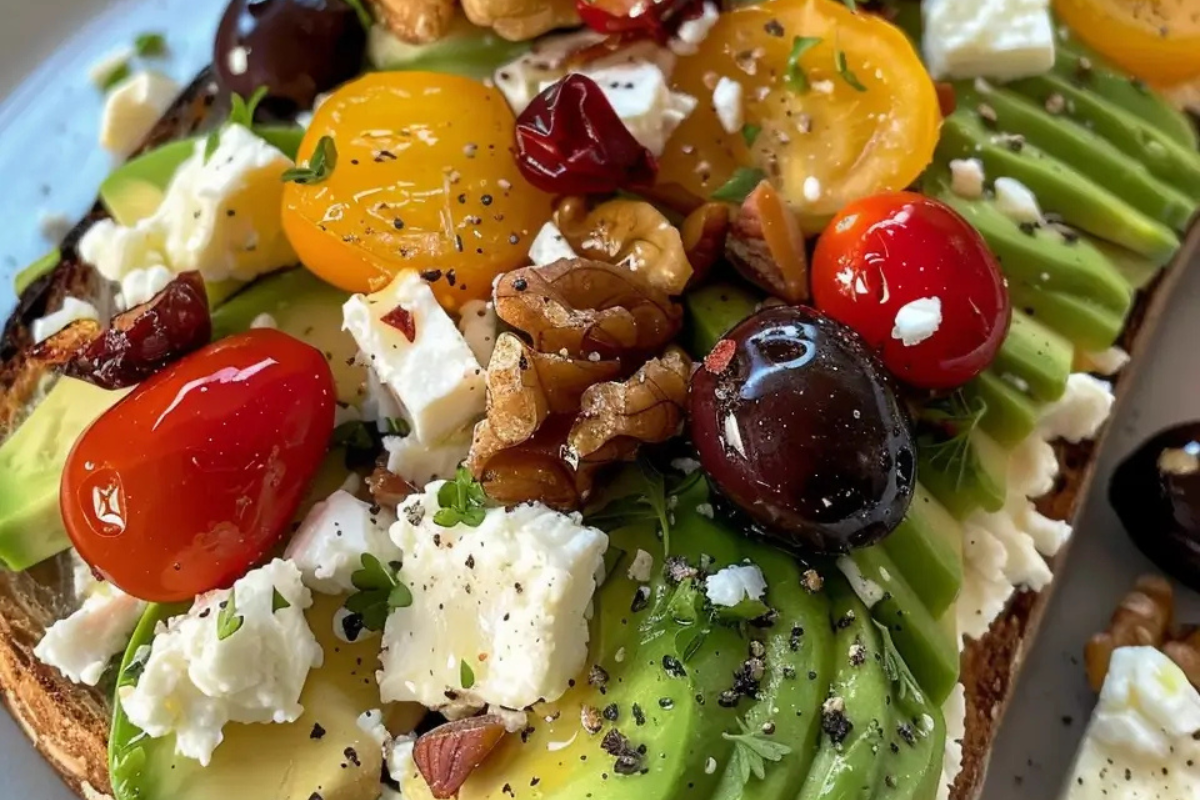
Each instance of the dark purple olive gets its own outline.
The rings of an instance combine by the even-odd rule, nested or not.
[[[1177,426],[1161,431],[1124,460],[1115,470],[1109,489],[1110,502],[1134,543],[1160,568],[1194,589],[1200,589],[1200,421]]]
[[[225,90],[249,97],[261,86],[267,86],[269,91],[264,106],[277,115],[288,115],[311,107],[317,94],[328,91],[354,76],[361,70],[366,40],[365,31],[352,5],[344,0],[231,0],[219,25],[214,47],[214,66],[221,84]]]
[[[810,553],[838,553],[877,542],[899,524],[912,498],[917,460],[909,417],[893,392],[885,370],[852,330],[810,308],[777,306],[746,319],[727,334],[692,377],[690,397],[690,431],[702,465],[729,504],[744,513],[756,532],[792,549]]]

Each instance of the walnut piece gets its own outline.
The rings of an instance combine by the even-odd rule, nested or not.
[[[414,745],[413,758],[418,770],[427,783],[433,797],[443,800],[455,796],[474,770],[481,764],[507,733],[502,719],[494,714],[462,719],[444,724],[420,736]]]
[[[573,461],[595,465],[630,459],[640,444],[662,442],[679,434],[684,420],[692,361],[679,349],[673,347],[660,358],[650,360],[626,381],[601,383],[592,386],[583,394],[581,412],[568,437],[568,455]]]
[[[567,436],[573,423],[573,415],[560,415],[547,418],[533,437],[515,447],[504,444],[491,432],[489,420],[477,424],[467,467],[480,482],[489,497],[507,506],[535,500],[560,510],[574,510],[582,505],[591,489],[595,469],[574,468],[565,458]]]
[[[378,505],[393,508],[405,499],[417,491],[415,487],[402,477],[391,472],[385,466],[381,465],[376,467],[366,479],[366,483],[373,499]]]
[[[1128,646],[1142,646],[1161,647],[1171,626],[1174,608],[1172,587],[1168,581],[1160,576],[1146,575],[1137,580],[1134,590],[1127,594],[1112,616],[1109,629],[1092,637],[1085,647],[1085,663],[1089,682],[1093,690],[1099,692],[1105,680],[1113,652],[1118,648]]]
[[[528,267],[509,272],[498,281],[495,290],[495,305],[498,316],[508,324],[530,336],[534,348],[544,353],[564,353],[568,358],[605,360],[656,353],[674,338],[682,325],[682,308],[662,292],[641,282],[637,276],[624,267],[585,259],[563,259],[544,267]]]
[[[724,203],[710,202],[702,205],[686,217],[680,228],[682,243],[688,260],[693,270],[690,283],[697,284],[704,280],[712,268],[723,256],[731,218],[729,206]]]
[[[480,26],[492,28],[499,36],[510,41],[525,41],[557,28],[572,27],[580,23],[574,0],[463,0],[463,9],[472,23]],[[406,0],[392,0],[397,3]]]
[[[1181,668],[1193,686],[1200,688],[1200,629],[1192,631],[1185,637],[1175,641],[1168,642],[1163,645],[1163,652]]]
[[[789,303],[805,302],[809,296],[807,260],[804,238],[796,215],[769,182],[764,180],[748,195],[733,222],[725,243],[725,255],[746,279]]]
[[[578,198],[567,198],[556,207],[555,222],[576,252],[591,259],[626,266],[654,288],[672,296],[681,294],[692,275],[693,269],[686,254],[681,233],[652,204],[638,200],[617,199],[605,202],[588,212],[585,202]]]
[[[425,44],[437,41],[447,33],[454,19],[456,11],[456,0],[370,0],[377,12],[377,17],[395,36],[404,41],[415,44]]]

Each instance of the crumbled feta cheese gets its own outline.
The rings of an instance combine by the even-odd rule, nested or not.
[[[685,457],[673,458],[670,463],[671,467],[678,470],[686,475],[690,475],[701,468],[700,462],[696,459]]]
[[[669,45],[672,51],[678,55],[694,55],[720,18],[719,6],[712,2],[704,2],[700,16],[686,19],[680,24],[675,36],[670,40]]]
[[[985,174],[982,160],[975,158],[955,159],[950,161],[951,181],[951,189],[956,195],[968,199],[977,199],[982,197],[984,192]]]
[[[39,343],[62,330],[74,322],[81,320],[99,320],[99,314],[96,308],[90,303],[70,296],[64,298],[60,309],[56,311],[34,320],[30,328],[31,335],[35,343]]]
[[[996,206],[999,211],[1015,222],[1020,223],[1039,224],[1043,219],[1041,210],[1036,197],[1032,191],[1018,180],[1006,177],[1002,177],[995,180],[994,185]]]
[[[549,221],[544,224],[531,244],[529,258],[532,264],[539,267],[546,266],[562,259],[569,259],[578,258],[577,254],[560,230],[553,222]]]
[[[362,713],[356,720],[357,726],[383,748],[390,741],[391,736],[383,722],[383,715],[381,709],[373,709]]]
[[[1086,371],[1105,376],[1113,376],[1120,372],[1130,361],[1130,354],[1118,346],[1113,346],[1103,351],[1082,353],[1079,357]]]
[[[176,753],[206,765],[223,738],[222,729],[227,722],[252,723],[293,723],[304,710],[298,701],[310,669],[320,666],[324,656],[303,614],[313,601],[295,564],[277,559],[237,580],[231,590],[217,590],[197,597],[190,611],[158,627],[150,655],[136,685],[121,687],[117,697],[130,721],[155,739],[174,732]],[[219,639],[218,628],[224,604],[232,603],[242,625],[234,632]],[[289,605],[276,609],[278,595]]]
[[[371,295],[353,294],[343,307],[344,329],[350,332],[381,382],[401,404],[418,440],[429,443],[440,441],[470,424],[483,414],[485,402],[484,374],[470,347],[454,323],[438,303],[429,286],[414,270],[400,272],[387,287]],[[412,341],[405,331],[383,320],[398,310],[411,320]]]
[[[1054,33],[1049,11],[1049,0],[926,0],[920,4],[924,22],[923,53],[930,73],[935,79],[985,77],[1007,80],[1047,73],[1055,63]]]
[[[180,91],[180,85],[169,77],[158,72],[142,70],[136,73],[117,84],[106,94],[99,137],[100,145],[109,152],[122,157],[129,155],[144,141],[151,130],[171,105]]]
[[[488,508],[479,527],[442,527],[435,522],[440,481],[402,502],[390,535],[405,554],[400,578],[412,591],[412,605],[392,611],[385,628],[381,670],[378,674],[383,701],[416,701],[433,708],[446,704],[448,691],[469,702],[519,708],[560,698],[585,665],[589,633],[587,617],[608,542],[602,531],[582,525],[578,516],[562,514],[536,502],[511,508]],[[470,664],[475,682],[469,690],[461,686],[461,663]]]
[[[499,323],[493,304],[482,300],[470,300],[462,306],[458,325],[459,329],[479,364],[485,368],[489,362],[495,347]]]
[[[293,562],[300,571],[305,586],[320,593],[334,595],[353,592],[352,574],[362,568],[362,556],[369,553],[384,563],[401,561],[401,553],[386,534],[395,517],[393,513],[377,506],[373,507],[342,490],[337,490],[326,499],[313,505],[288,545],[284,557]]]
[[[713,104],[718,120],[725,132],[732,135],[740,132],[743,126],[743,86],[738,82],[722,75],[713,91]]]
[[[392,740],[384,749],[385,763],[389,776],[395,781],[400,782],[407,776],[412,774],[415,770],[415,764],[413,758],[413,753],[416,740],[416,735],[401,735]]]
[[[1040,434],[1048,440],[1063,439],[1072,443],[1093,438],[1108,418],[1115,400],[1111,384],[1085,373],[1072,373],[1068,379],[1066,391],[1062,397],[1044,409],[1038,425]]]
[[[914,300],[904,305],[897,311],[891,335],[893,339],[901,341],[905,346],[914,346],[928,339],[938,331],[942,322],[941,298],[929,297]]]
[[[114,656],[124,652],[146,606],[145,602],[129,596],[111,584],[96,580],[81,559],[74,571],[75,596],[83,601],[81,607],[69,616],[52,624],[34,650],[34,655],[42,662],[57,669],[72,682],[96,686]]]
[[[839,569],[847,579],[855,593],[868,608],[872,608],[884,598],[885,592],[879,584],[864,575],[855,562],[849,556],[843,556],[838,558],[836,563]]]
[[[524,730],[528,725],[528,714],[524,711],[511,709],[500,706],[490,705],[487,709],[487,714],[499,717],[507,732],[512,733],[518,733]]]
[[[283,153],[241,125],[227,125],[222,131],[218,148],[206,160],[204,140],[196,143],[193,153],[177,170],[156,213],[128,228],[108,219],[95,222],[78,245],[81,257],[107,278],[118,282],[131,270],[162,264],[175,273],[198,270],[207,282],[234,279],[245,281],[295,263],[296,257],[283,230],[281,213],[283,185],[279,175],[293,164]]]
[[[262,312],[257,315],[250,321],[250,329],[278,329],[278,322],[274,316],[267,312]]]
[[[123,309],[127,310],[147,302],[164,289],[174,277],[173,273],[163,265],[155,265],[148,267],[131,270],[122,277],[120,283],[121,287],[118,303]]]
[[[400,476],[415,486],[422,486],[434,480],[453,478],[457,468],[468,456],[472,440],[471,431],[468,429],[455,434],[440,442],[429,445],[424,444],[414,436],[401,437],[391,436],[384,437],[383,443],[388,454],[387,471]]]
[[[654,562],[654,558],[649,552],[638,549],[627,571],[628,578],[639,583],[648,583],[652,575]]]
[[[752,600],[761,599],[766,593],[767,585],[760,568],[755,565],[735,565],[722,569],[707,578],[705,587],[706,595],[715,606],[732,607],[747,599]]]

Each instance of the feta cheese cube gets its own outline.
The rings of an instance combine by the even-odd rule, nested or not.
[[[99,314],[96,308],[90,303],[68,295],[63,300],[61,309],[34,320],[30,329],[31,335],[35,343],[39,343],[62,330],[74,322],[80,320],[99,320]]]
[[[1039,224],[1043,219],[1041,210],[1036,197],[1032,191],[1017,179],[1002,177],[995,180],[994,185],[997,209],[1017,223]]]
[[[85,564],[79,561],[74,574],[77,598],[83,599],[81,607],[69,616],[52,624],[34,650],[34,655],[42,662],[57,669],[71,681],[91,686],[96,685],[114,657],[123,653],[146,606],[145,602],[129,596],[107,582],[97,581]]]
[[[715,606],[732,607],[747,599],[752,600],[761,599],[766,593],[767,585],[761,570],[756,565],[735,565],[722,569],[707,578],[705,590],[708,598]]]
[[[630,579],[640,583],[647,583],[651,579],[653,570],[654,558],[649,552],[638,549],[627,571],[627,575]]]
[[[400,476],[415,486],[422,486],[434,480],[445,480],[453,478],[458,467],[467,457],[472,441],[471,430],[466,430],[437,443],[426,445],[413,436],[401,437],[392,436],[384,437],[383,444],[388,453],[387,470]]]
[[[985,175],[982,160],[975,158],[967,159],[954,159],[950,161],[951,181],[951,190],[961,197],[968,199],[977,199],[983,196],[984,191]]]
[[[400,561],[402,554],[386,534],[395,517],[390,511],[369,505],[345,491],[337,490],[325,500],[314,504],[288,545],[284,557],[294,563],[301,573],[304,585],[316,592],[333,595],[346,594],[356,591],[351,579],[353,573],[362,568],[362,555],[371,554],[385,564]]]
[[[530,246],[529,257],[532,264],[539,267],[546,266],[562,259],[569,259],[578,258],[577,254],[556,225],[552,222],[546,222],[540,230]]]
[[[1104,376],[1113,376],[1120,372],[1130,361],[1130,354],[1118,346],[1113,346],[1103,351],[1082,353],[1078,356],[1088,371]]]
[[[722,75],[713,91],[713,104],[718,120],[725,132],[732,135],[740,132],[743,126],[743,89],[740,83]]]
[[[232,279],[247,281],[255,277],[295,263],[297,259],[283,230],[281,213],[283,186],[280,175],[293,164],[283,153],[241,125],[228,125],[222,131],[218,148],[206,159],[204,141],[197,142],[192,155],[178,168],[156,213],[128,228],[108,219],[95,223],[81,239],[80,256],[110,280],[119,281],[133,269],[162,265],[176,273],[197,269],[208,282]]]
[[[699,46],[705,40],[720,17],[719,8],[714,2],[704,2],[700,16],[686,19],[680,24],[675,36],[669,43],[671,50],[678,55],[692,55],[698,52]]]
[[[936,297],[914,299],[897,310],[891,337],[900,341],[906,346],[914,346],[928,339],[938,331],[942,322],[941,299]]]
[[[231,590],[217,590],[197,597],[190,611],[159,626],[143,671],[136,685],[122,687],[117,697],[130,721],[154,738],[174,733],[176,753],[206,765],[222,739],[225,723],[286,723],[295,721],[304,709],[298,701],[309,671],[323,663],[323,653],[307,623],[304,612],[313,601],[295,564],[277,559],[237,580]],[[242,625],[223,639],[218,636],[218,622],[230,602]],[[277,609],[276,595],[288,604]]]
[[[109,152],[122,157],[127,156],[140,146],[155,125],[174,101],[180,90],[179,84],[169,77],[154,71],[142,70],[121,81],[106,94],[99,137],[100,145]]]
[[[273,315],[267,312],[263,312],[256,315],[251,321],[249,327],[252,329],[278,329],[278,321]]]
[[[131,270],[122,277],[118,305],[123,309],[127,310],[147,302],[164,289],[174,277],[173,273],[163,265],[157,264],[153,266]]]
[[[401,404],[419,442],[437,442],[473,423],[484,411],[486,390],[483,370],[458,328],[438,303],[430,288],[415,271],[407,270],[399,273],[387,287],[371,295],[354,294],[343,306],[344,329],[350,332],[380,380]],[[404,331],[383,320],[398,309],[411,319],[412,341]]]
[[[458,325],[460,332],[470,347],[477,361],[481,366],[486,367],[490,361],[496,342],[499,323],[493,304],[482,300],[471,300],[462,306]],[[535,237],[534,246],[538,243]]]
[[[934,79],[986,77],[1008,80],[1047,73],[1053,67],[1055,60],[1054,34],[1049,9],[1049,0],[924,0],[921,5],[924,22],[923,50],[927,67]]]
[[[1094,437],[1109,416],[1115,399],[1111,384],[1085,373],[1072,373],[1068,379],[1066,391],[1062,397],[1044,409],[1038,427],[1040,434],[1048,440],[1062,439],[1074,443]]]
[[[445,705],[448,691],[475,705],[491,704],[517,709],[561,697],[586,666],[589,632],[587,617],[608,542],[605,533],[583,525],[578,515],[564,515],[539,503],[488,509],[480,526],[441,527],[434,522],[440,481],[402,503],[390,536],[405,555],[400,577],[413,594],[412,606],[393,610],[386,623],[379,679],[383,701],[416,701],[432,708]],[[468,690],[461,685],[461,664],[471,667],[475,683]]]

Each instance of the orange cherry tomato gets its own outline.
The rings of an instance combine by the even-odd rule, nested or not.
[[[908,186],[931,161],[942,120],[934,84],[904,33],[879,17],[849,10],[841,0],[777,0],[773,2],[740,7],[721,16],[695,55],[680,58],[674,74],[675,88],[701,100],[698,106],[674,134],[660,160],[659,186],[674,184],[705,201],[741,167],[761,169],[799,215],[806,233],[817,233],[834,213],[854,199]],[[745,128],[730,135],[721,127],[712,100],[713,88],[721,76],[741,83]],[[803,51],[794,60],[793,48]]]
[[[1200,4],[1195,0],[1055,0],[1054,7],[1061,21],[1065,22],[1081,40],[1138,78],[1161,85],[1174,84],[1200,77]]]
[[[78,441],[68,457],[61,484],[60,505],[67,531],[82,558],[108,580],[132,596],[156,602],[182,601],[209,590],[230,585],[267,554],[279,542],[326,450],[333,426],[335,389],[329,366],[319,351],[278,331],[258,328],[211,344],[149,378],[97,420]]]
[[[336,166],[326,180],[310,184],[289,183],[284,192],[283,223],[289,239],[304,265],[330,283],[348,291],[369,292],[384,286],[400,269],[440,270],[443,276],[432,284],[441,304],[452,309],[468,300],[487,296],[495,276],[525,263],[531,241],[550,214],[551,197],[530,185],[521,175],[512,156],[515,120],[501,93],[467,77],[411,71],[370,73],[340,88],[319,107],[299,149],[299,164],[309,160],[322,136],[332,137],[337,153]]]

